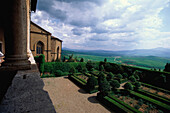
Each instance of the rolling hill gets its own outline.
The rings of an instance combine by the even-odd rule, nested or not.
[[[64,57],[64,55],[67,59],[69,56],[69,55],[74,54],[74,57],[77,57],[77,59],[84,58],[85,61],[91,60],[92,61],[103,61],[105,57],[106,59],[107,57],[107,61],[110,62],[127,65],[143,67],[147,68],[151,68],[164,69],[164,67],[166,64],[166,63],[170,62],[170,49],[159,48],[151,49],[138,49],[134,50],[120,51],[114,51],[96,50],[73,50],[65,48],[62,51],[62,57]]]

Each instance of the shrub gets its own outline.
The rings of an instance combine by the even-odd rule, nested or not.
[[[140,89],[139,88],[141,85],[141,83],[139,82],[135,82],[135,84],[134,84],[136,89]]]
[[[128,84],[127,82],[124,86],[124,88],[129,90],[133,90],[133,88],[132,84],[128,82]]]
[[[160,75],[163,79],[163,82],[166,83],[166,76],[162,74]]]
[[[96,85],[98,85],[98,81],[93,75],[89,77],[87,81],[86,88],[90,91],[94,90]]]
[[[51,62],[46,62],[44,65],[44,72],[48,72],[53,73],[54,71],[53,66]]]
[[[134,76],[130,76],[129,79],[130,81],[135,82],[136,82],[136,78]]]
[[[103,82],[105,78],[106,78],[103,72],[100,72],[98,75],[98,83],[100,84],[102,80]]]
[[[40,73],[43,73],[44,71],[44,69],[45,57],[42,53],[39,57],[39,67]]]
[[[114,78],[114,74],[112,72],[109,72],[108,76],[107,74],[107,80],[109,81],[113,79]]]
[[[118,79],[122,79],[124,77],[120,74],[117,75]]]
[[[137,80],[141,80],[140,79],[138,75],[134,75],[134,76]]]
[[[60,70],[56,70],[54,73],[56,77],[62,76],[63,74],[64,73]]]
[[[100,71],[104,71],[104,66],[102,64],[100,67]]]
[[[96,64],[94,62],[88,61],[86,65],[86,67],[90,72],[91,70],[91,69],[96,67]]]
[[[126,73],[124,73],[122,74],[123,78],[127,78],[128,76],[128,74]]]
[[[115,64],[112,66],[112,73],[116,74],[123,73],[123,69],[121,65]]]
[[[141,107],[139,105],[135,105],[135,109],[139,109]]]
[[[107,95],[110,90],[110,85],[106,78],[104,78],[104,80],[100,82],[99,87],[100,94],[101,92],[103,96]]]
[[[69,72],[73,74],[74,73],[76,73],[76,69],[73,67],[72,66]]]
[[[113,70],[112,65],[109,64],[111,63],[106,63],[104,68],[106,68],[104,69],[108,72],[112,72]]]
[[[80,63],[76,68],[78,72],[82,72],[83,67],[82,66]]]
[[[112,80],[110,84],[111,85],[113,89],[118,88],[120,87],[120,83],[116,80]]]

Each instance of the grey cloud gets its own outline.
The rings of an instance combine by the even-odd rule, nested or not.
[[[48,12],[49,13],[51,17],[56,18],[61,20],[65,20],[67,17],[67,16],[66,12],[59,9],[56,9],[52,8],[52,4],[53,5],[55,0],[40,0],[38,3],[38,9],[44,11]]]
[[[57,1],[70,3],[75,2],[90,2],[95,3],[100,5],[101,4],[104,2],[108,1],[106,0],[55,0]]]
[[[93,36],[92,37],[88,39],[91,41],[108,41],[109,39],[110,38],[105,35],[102,34],[100,35],[101,34]]]
[[[74,35],[78,35],[79,36],[85,33],[84,31],[80,29],[75,28],[73,29],[72,30]]]

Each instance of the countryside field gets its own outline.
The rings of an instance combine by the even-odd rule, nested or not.
[[[170,58],[163,57],[151,56],[130,56],[120,55],[118,56],[114,55],[110,56],[103,56],[105,55],[101,56],[100,54],[94,55],[94,53],[92,54],[87,52],[86,54],[85,52],[83,53],[77,52],[65,50],[63,50],[62,53],[62,59],[65,55],[66,58],[69,58],[69,55],[74,55],[73,57],[78,59],[79,61],[82,57],[84,60],[85,61],[90,61],[88,60],[95,61],[104,61],[105,57],[107,60],[107,62],[115,63],[120,64],[135,66],[140,67],[148,68],[148,69],[152,68],[152,69],[154,68],[163,70],[166,64],[166,63],[170,62]]]

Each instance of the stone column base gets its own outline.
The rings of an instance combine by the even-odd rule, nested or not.
[[[5,62],[2,63],[1,69],[5,69],[8,68],[12,70],[24,70],[31,69],[30,64],[31,66],[30,60],[29,62],[27,58],[23,58],[22,56],[17,56],[19,55],[16,56],[12,55],[14,56],[9,56],[5,57]]]

